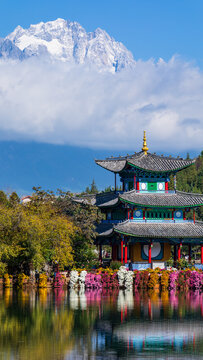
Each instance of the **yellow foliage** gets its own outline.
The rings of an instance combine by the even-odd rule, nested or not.
[[[39,275],[39,288],[47,288],[47,275],[44,273],[43,273]]]

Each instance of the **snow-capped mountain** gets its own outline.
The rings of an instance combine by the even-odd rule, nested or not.
[[[8,39],[0,39],[0,58],[9,59],[18,59],[22,60],[26,58],[24,51],[21,51],[13,42]]]
[[[19,58],[34,56],[47,56],[54,60],[60,60],[66,62],[74,62],[80,64],[87,63],[94,64],[101,69],[105,69],[113,72],[122,70],[124,68],[132,68],[136,64],[130,51],[128,51],[122,43],[116,41],[103,30],[99,28],[92,32],[87,33],[83,27],[79,23],[75,22],[66,21],[62,19],[56,19],[58,20],[47,22],[48,23],[41,22],[35,25],[31,25],[28,29],[24,29],[19,25],[12,33],[7,36],[5,41],[10,41],[19,51]]]

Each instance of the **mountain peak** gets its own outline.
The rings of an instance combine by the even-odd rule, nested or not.
[[[131,53],[127,50],[123,44],[116,41],[104,30],[98,28],[93,32],[87,33],[83,27],[77,22],[72,22],[59,18],[55,20],[46,22],[41,22],[37,24],[31,25],[28,29],[24,29],[19,25],[12,33],[8,35],[6,39],[12,41],[14,45],[26,54],[26,56],[35,56],[39,57],[46,53],[52,60],[67,62],[74,62],[78,64],[82,64],[87,62],[99,68],[99,70],[107,70],[113,72],[118,71],[124,68],[133,67],[135,62]]]

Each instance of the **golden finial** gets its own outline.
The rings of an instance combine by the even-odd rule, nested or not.
[[[145,154],[146,155],[147,155],[147,151],[149,150],[147,146],[146,139],[146,131],[144,131],[143,144],[142,150]]]

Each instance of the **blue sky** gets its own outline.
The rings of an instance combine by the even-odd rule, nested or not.
[[[104,0],[100,1],[90,0],[61,0],[57,1],[49,0],[37,0],[33,1],[19,0],[2,0],[0,7],[0,36],[3,37],[10,33],[18,25],[28,28],[31,23],[45,22],[53,20],[59,17],[73,21],[77,21],[88,31],[92,31],[99,27],[103,28],[112,36],[116,39],[124,43],[127,48],[132,51],[135,58],[140,58],[146,60],[152,57],[157,58],[161,57],[167,60],[174,54],[179,54],[188,60],[197,62],[199,66],[203,67],[203,48],[201,44],[203,36],[202,13],[203,15],[203,0],[197,0],[115,0]]]
[[[9,117],[3,103],[0,97],[0,126],[4,115],[7,122],[16,121],[16,132],[20,125],[29,138],[4,134],[3,125],[0,134],[0,158],[2,174],[0,178],[0,187],[8,191],[16,190],[21,194],[31,192],[32,186],[42,185],[45,189],[54,189],[61,188],[65,190],[81,191],[95,179],[100,189],[113,183],[113,177],[94,164],[94,158],[100,158],[109,155],[141,150],[143,128],[148,124],[148,142],[151,151],[163,152],[176,155],[186,155],[187,150],[194,156],[202,151],[203,111],[203,48],[202,44],[203,32],[203,0],[197,0],[121,0],[104,0],[100,1],[82,0],[46,1],[2,0],[0,7],[0,37],[7,36],[18,24],[25,28],[37,22],[54,20],[59,17],[78,22],[88,31],[93,31],[98,27],[104,29],[118,41],[122,42],[133,54],[138,63],[136,73],[132,78],[119,75],[115,81],[91,75],[86,78],[81,72],[76,75],[71,74],[73,83],[80,89],[82,79],[87,88],[87,94],[93,98],[99,88],[102,93],[109,89],[99,105],[95,104],[93,114],[95,118],[95,127],[86,119],[80,131],[73,135],[73,141],[63,142],[63,134],[69,133],[69,128],[62,119],[58,124],[57,141],[52,135],[48,136],[46,130],[37,138],[29,137],[34,131],[32,120],[38,117],[37,107],[29,114],[27,124]],[[0,83],[18,85],[29,71],[29,85],[22,83],[23,94],[11,93],[15,104],[19,101],[18,105],[22,110],[25,103],[30,103],[29,93],[33,93],[31,100],[40,101],[32,90],[38,87],[45,91],[41,95],[46,106],[53,105],[48,103],[49,84],[41,83],[44,74],[49,79],[53,74],[52,85],[56,92],[58,84],[54,78],[53,69],[45,69],[41,64],[36,77],[33,68],[20,67],[14,69],[6,65],[1,69]],[[116,138],[113,134],[111,139],[107,130],[108,124],[114,119],[108,119],[108,112],[117,113],[124,117],[117,125],[127,129],[125,136]],[[110,98],[110,102],[102,118],[96,118],[96,113],[102,113],[103,106]],[[133,93],[140,107],[133,110]],[[48,119],[42,119],[41,128],[49,126]],[[118,98],[111,99],[111,95],[116,87]],[[83,90],[78,98],[87,103]],[[97,84],[95,89],[88,91],[88,84]],[[91,133],[98,133],[99,137],[94,142]],[[5,86],[5,93],[9,93],[13,86]],[[70,115],[77,121],[73,107]],[[64,88],[68,91],[65,87],[69,79],[64,77]],[[165,62],[156,64],[159,58],[163,58]],[[61,70],[57,70],[56,76],[62,74]],[[116,109],[120,101],[123,107]],[[100,143],[100,138],[104,138],[104,144]],[[181,58],[172,58],[178,54]],[[22,72],[22,78],[17,77]],[[141,115],[139,121],[135,118]],[[17,118],[21,119],[22,112]],[[128,91],[132,96],[128,98]],[[75,102],[74,98],[69,100]]]

